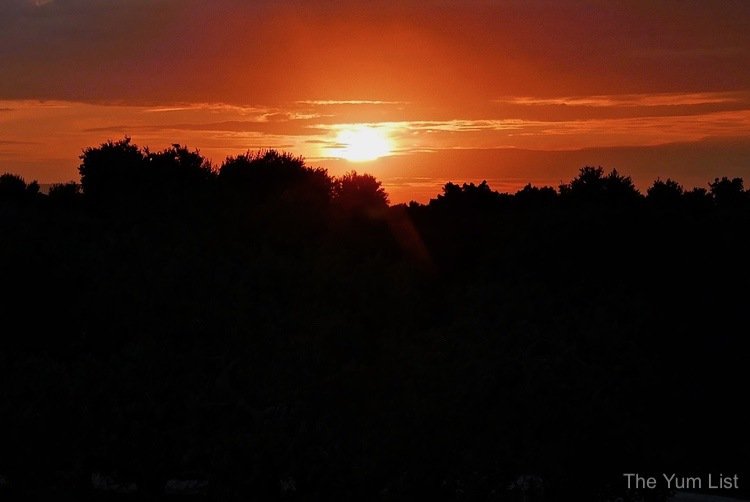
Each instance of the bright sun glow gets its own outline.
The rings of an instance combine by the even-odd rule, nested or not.
[[[337,136],[337,142],[339,145],[334,151],[335,155],[350,161],[355,162],[370,161],[389,154],[392,149],[391,141],[385,131],[381,129],[369,126],[358,126],[341,130]]]

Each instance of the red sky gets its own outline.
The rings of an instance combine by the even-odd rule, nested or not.
[[[74,180],[81,148],[128,135],[138,144],[156,149],[177,142],[199,149],[217,164],[227,155],[270,146],[306,156],[310,164],[328,167],[334,175],[350,169],[371,173],[384,181],[393,201],[426,200],[445,182],[488,180],[495,189],[513,190],[527,182],[556,185],[571,178],[582,165],[601,165],[631,174],[643,190],[655,177],[671,177],[690,187],[723,175],[750,177],[750,2],[448,1],[335,2],[251,0],[3,0],[0,7],[0,169],[44,182]],[[356,163],[336,158],[340,132],[365,124],[389,137],[392,154],[370,162]]]

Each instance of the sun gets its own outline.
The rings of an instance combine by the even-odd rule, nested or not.
[[[361,162],[374,160],[391,153],[392,147],[392,143],[386,132],[381,128],[365,125],[343,128],[338,134],[336,140],[339,146],[333,150],[335,155],[352,162]]]

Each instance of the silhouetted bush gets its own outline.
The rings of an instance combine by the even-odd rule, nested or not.
[[[717,178],[711,183],[709,183],[711,193],[717,205],[721,207],[728,207],[737,206],[747,201],[747,195],[744,191],[742,178],[736,178],[730,179],[726,177],[722,177],[721,179]]]
[[[185,147],[177,144],[158,152],[141,149],[127,137],[117,142],[109,141],[98,147],[87,148],[81,156],[82,162],[79,169],[81,176],[81,187],[86,197],[94,206],[122,211],[133,211],[137,214],[154,211],[175,213],[186,210],[195,205],[195,201],[210,194],[214,177],[213,166],[197,151],[191,152]]]
[[[388,195],[382,187],[381,182],[371,175],[367,174],[360,175],[354,170],[336,179],[333,186],[333,196],[338,209],[348,214],[358,214],[376,216],[381,215],[388,206]]]
[[[0,175],[0,201],[10,201],[19,202],[32,199],[39,193],[39,185],[35,180],[28,184],[21,176],[9,173]]]
[[[328,175],[325,169],[306,167],[303,157],[296,157],[288,153],[281,153],[275,150],[255,152],[226,158],[219,171],[219,179],[226,190],[246,199],[249,203],[257,203],[272,200],[283,200],[291,203],[321,207],[327,205],[332,195],[333,181]]]
[[[516,193],[514,197],[514,201],[521,206],[529,208],[543,208],[551,206],[556,202],[558,195],[554,188],[546,186],[544,187],[537,187],[533,186],[529,183]]]
[[[49,200],[54,204],[67,207],[70,207],[80,202],[82,198],[82,192],[81,185],[75,182],[70,182],[66,183],[62,183],[52,184],[49,189],[48,194]]]
[[[616,204],[631,203],[637,200],[640,196],[630,177],[622,176],[614,169],[606,176],[603,168],[587,166],[581,169],[578,176],[569,183],[560,186],[560,194],[565,198],[576,202],[604,204]]]
[[[98,204],[109,203],[118,205],[137,195],[145,177],[145,155],[136,145],[131,143],[131,139],[127,137],[119,141],[109,141],[97,147],[90,147],[85,149],[80,157],[81,162],[79,169],[82,189],[87,198]]]
[[[668,178],[665,180],[657,179],[647,191],[647,199],[651,202],[658,205],[665,206],[678,207],[683,195],[684,191],[683,187],[673,180]]]
[[[429,205],[438,208],[443,208],[447,210],[465,211],[467,210],[484,211],[496,209],[509,199],[507,194],[501,194],[491,189],[485,179],[478,186],[473,183],[459,185],[449,182],[443,188],[443,194],[439,194],[435,199],[430,200]]]
[[[175,192],[186,191],[194,195],[198,194],[200,190],[205,190],[213,176],[213,168],[209,161],[202,156],[197,150],[191,152],[184,146],[175,143],[169,148],[155,153],[146,150],[144,159],[146,167],[145,171],[149,182],[157,194],[164,196]]]
[[[75,198],[82,194],[81,185],[75,182],[69,182],[67,183],[56,183],[51,185],[48,192],[48,196],[51,198],[70,199]]]

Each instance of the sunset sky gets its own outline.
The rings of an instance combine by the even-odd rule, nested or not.
[[[198,149],[218,165],[227,155],[271,147],[303,155],[311,165],[327,167],[333,175],[353,169],[373,174],[384,182],[393,202],[430,199],[446,181],[488,181],[495,190],[514,190],[526,183],[557,185],[572,178],[582,165],[602,165],[631,175],[643,191],[655,177],[671,177],[691,188],[721,175],[750,177],[750,2],[665,1],[653,2],[434,0],[367,1],[177,0],[1,0],[0,5],[0,168],[45,183],[76,179],[81,148],[126,136],[154,151],[176,142]]]

